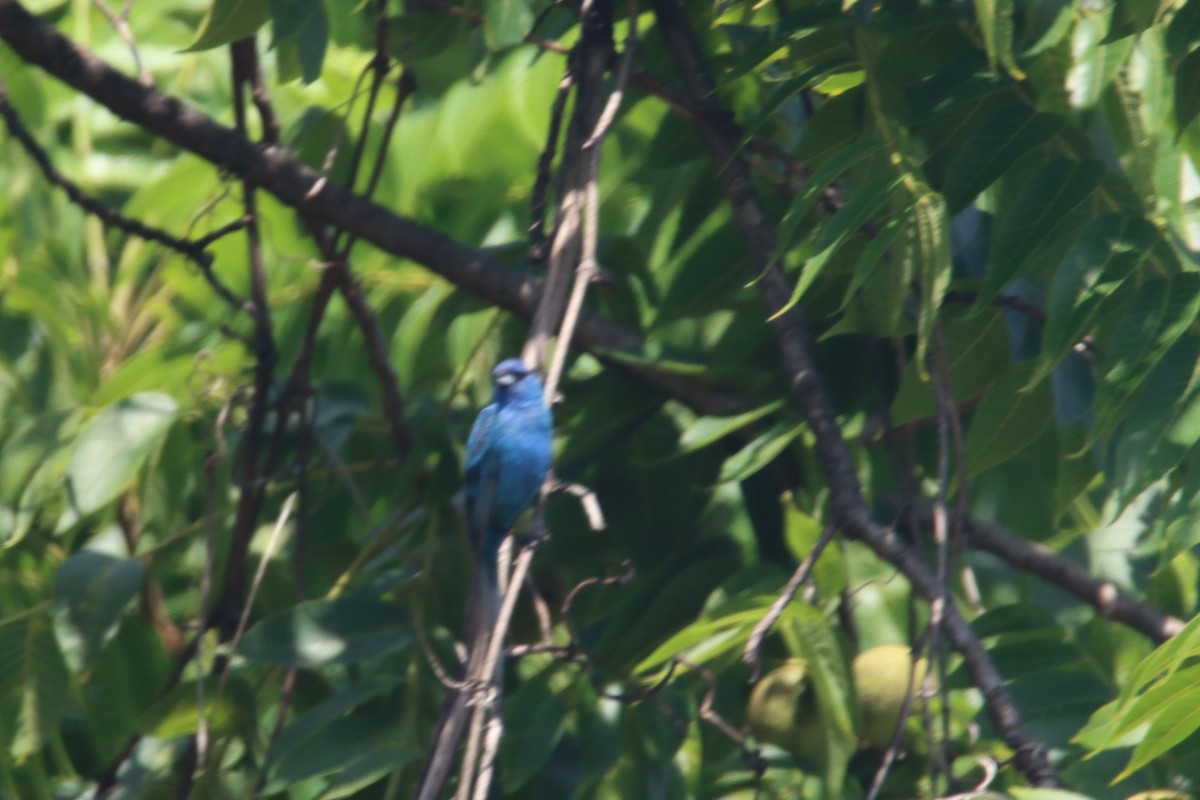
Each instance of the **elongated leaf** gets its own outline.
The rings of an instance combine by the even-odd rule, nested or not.
[[[1053,398],[1049,385],[1043,382],[1028,392],[1021,391],[1028,384],[1032,371],[1032,365],[1013,366],[1005,371],[988,390],[987,394],[971,419],[965,443],[965,453],[969,475],[976,475],[1017,455],[1044,430],[1053,418]]]
[[[1089,223],[1069,252],[1055,275],[1046,306],[1047,323],[1043,337],[1043,356],[1034,379],[1039,379],[1048,374],[1055,364],[1067,355],[1088,329],[1104,301],[1117,290],[1149,253],[1157,237],[1155,229],[1148,221],[1107,213]]]
[[[1015,103],[1002,109],[979,125],[957,152],[949,166],[943,191],[949,213],[956,214],[1009,169],[1018,158],[1051,138],[1063,127],[1064,121],[1060,116],[1035,111],[1025,103]]]
[[[80,514],[87,514],[100,508],[117,496],[129,483],[157,444],[162,440],[177,414],[177,406],[170,396],[159,393],[141,393],[128,398],[108,407],[88,423],[81,434],[69,463],[67,478],[72,501]]]
[[[543,768],[564,733],[567,709],[564,699],[560,693],[553,691],[543,675],[524,683],[505,705],[505,713],[509,718],[522,720],[523,724],[504,738],[500,753],[500,782],[505,794],[510,795],[525,784]]]
[[[1140,695],[1120,713],[1107,719],[1105,730],[1106,736],[1094,747],[1096,751],[1105,749],[1128,736],[1142,726],[1151,722],[1174,706],[1181,704],[1196,706],[1200,689],[1200,667],[1193,666],[1173,673],[1152,686]]]
[[[213,0],[201,22],[195,38],[185,51],[197,51],[209,49],[254,35],[270,17],[270,5],[262,0]]]
[[[381,656],[406,646],[412,641],[413,634],[406,610],[393,604],[351,597],[341,599],[310,601],[261,622],[246,633],[238,647],[238,654],[249,660],[288,666],[317,667],[346,663]]]
[[[993,382],[1010,360],[1010,348],[1003,318],[998,311],[986,315],[964,319],[949,315],[942,321],[946,337],[952,389],[957,402],[961,403],[976,397]],[[922,376],[922,370],[911,360],[901,379],[891,410],[894,425],[936,415],[936,405],[930,381]]]
[[[760,607],[740,611],[714,619],[698,620],[672,636],[638,664],[635,671],[640,673],[657,668],[676,656],[684,655],[693,663],[702,664],[743,645],[754,625],[758,623],[770,607],[771,600],[767,599]]]
[[[878,153],[880,149],[880,142],[873,140],[855,142],[839,150],[824,160],[793,199],[780,225],[776,245],[775,257],[779,256],[791,248],[795,232],[799,223],[814,207],[822,192],[845,172],[856,165]]]
[[[1112,474],[1119,508],[1123,508],[1145,488],[1179,463],[1200,438],[1200,383],[1197,379],[1197,362],[1200,357],[1200,335],[1185,335],[1165,354],[1147,379],[1125,421],[1116,444]]]
[[[1016,65],[1013,53],[1013,18],[1014,5],[1013,0],[974,0],[977,21],[983,34],[990,64],[993,69],[1004,68],[1018,80],[1024,80],[1024,74]]]
[[[1096,436],[1109,434],[1128,416],[1130,400],[1169,348],[1175,344],[1200,312],[1200,273],[1181,273],[1167,280],[1151,277],[1140,285],[1123,318],[1118,322],[1108,343],[1098,390]]]
[[[715,442],[776,411],[784,405],[786,401],[780,400],[737,415],[719,417],[707,416],[698,418],[684,430],[680,437],[680,448],[686,452],[697,450]]]
[[[1153,717],[1144,739],[1136,746],[1128,764],[1115,780],[1122,780],[1181,742],[1200,728],[1200,691],[1193,682],[1189,690],[1185,689],[1177,696],[1177,702],[1162,707],[1159,713]],[[1184,673],[1178,673],[1174,678]]]
[[[68,705],[68,671],[56,644],[49,616],[43,613],[35,613],[0,622],[0,680],[5,696],[15,701],[16,719],[5,725],[5,729],[13,731],[10,746],[13,755],[20,761],[36,753],[56,727]]]
[[[534,22],[534,14],[528,0],[487,0],[484,21],[484,34],[487,45],[493,50],[501,50],[519,43],[530,33]]]
[[[1175,109],[1176,131],[1181,135],[1200,112],[1200,50],[1193,50],[1184,58],[1175,71]]]
[[[772,320],[792,308],[816,279],[846,239],[855,234],[890,202],[891,194],[900,183],[900,178],[885,177],[875,179],[857,189],[849,201],[819,228],[811,245],[805,244],[806,258],[792,295],[787,303],[773,315]]]
[[[724,462],[717,482],[724,483],[744,480],[763,468],[773,460],[802,433],[806,424],[785,420],[780,420]]]
[[[943,198],[914,176],[910,176],[910,182],[916,185],[916,198],[909,210],[912,252],[917,261],[910,271],[920,277],[920,299],[918,311],[918,332],[915,362],[923,369],[927,361],[926,356],[945,293],[950,283],[952,268],[949,225]]]
[[[101,553],[84,550],[70,557],[54,572],[54,627],[60,644],[74,669],[78,670],[90,664],[115,633],[121,614],[138,592],[145,574],[145,566],[139,559],[120,559]]]
[[[1059,158],[1045,165],[1025,184],[1001,220],[992,242],[988,266],[976,307],[981,309],[1020,275],[1030,269],[1037,255],[1045,255],[1044,247],[1054,236],[1063,236],[1066,223],[1100,184],[1105,170],[1101,163],[1093,161],[1078,163]]]

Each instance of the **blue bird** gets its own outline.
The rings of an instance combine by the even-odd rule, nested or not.
[[[465,497],[469,533],[477,549],[480,578],[484,583],[482,595],[487,599],[485,619],[493,619],[498,608],[497,563],[500,545],[521,512],[534,504],[551,465],[552,419],[543,397],[544,389],[537,373],[516,357],[500,361],[492,373],[494,388],[492,402],[480,411],[471,430],[467,443]]]

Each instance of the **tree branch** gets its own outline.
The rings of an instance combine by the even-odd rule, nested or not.
[[[967,517],[964,529],[969,547],[993,553],[1016,567],[1032,574],[1074,595],[1095,608],[1101,615],[1134,629],[1157,643],[1163,643],[1180,631],[1185,623],[1176,617],[1162,614],[1158,610],[1123,591],[1114,584],[1094,577],[1082,566],[1038,543],[1027,540],[999,525]],[[928,526],[932,520],[932,510],[927,502],[919,501],[914,507],[919,525]],[[880,499],[886,508],[898,511],[907,505],[903,499],[889,494]]]

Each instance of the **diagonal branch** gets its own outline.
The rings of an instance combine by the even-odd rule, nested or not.
[[[816,441],[816,451],[831,493],[832,523],[900,569],[924,598],[933,603],[942,594],[938,582],[922,559],[889,529],[874,520],[864,500],[852,460],[823,382],[816,369],[805,321],[796,309],[787,310],[792,290],[774,256],[775,237],[763,211],[728,116],[711,104],[717,87],[700,56],[700,52],[678,0],[651,0],[660,29],[689,95],[707,108],[699,130],[711,154],[740,232],[752,256],[752,267],[763,275],[756,285],[780,350],[782,365],[795,404],[804,412]],[[947,636],[963,657],[977,687],[982,691],[989,716],[1013,751],[1015,764],[1035,786],[1055,786],[1060,782],[1039,741],[1029,734],[1001,676],[982,644],[956,606],[949,604],[943,611]]]
[[[286,148],[276,145],[258,145],[178,99],[138,83],[64,37],[52,25],[30,14],[17,0],[0,0],[0,38],[28,63],[36,65],[125,119],[204,159],[236,177],[252,180],[258,187],[305,215],[346,231],[390,254],[417,262],[465,290],[528,320],[533,316],[540,293],[539,282],[488,255],[452,239],[436,229],[397,214],[323,178],[319,172],[297,162]],[[653,387],[705,414],[731,413],[747,406],[740,396],[646,364],[635,364],[606,357],[600,352],[600,357]],[[574,336],[581,347],[596,351],[642,351],[644,340],[637,332],[583,309]]]

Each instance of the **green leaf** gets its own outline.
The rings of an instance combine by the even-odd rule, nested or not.
[[[262,0],[213,0],[201,22],[195,38],[192,43],[185,48],[185,52],[205,50],[253,36],[270,18],[270,5]]]
[[[1147,487],[1177,465],[1200,438],[1200,383],[1197,379],[1197,363],[1200,358],[1200,335],[1185,335],[1159,361],[1141,389],[1118,435],[1113,459],[1112,480],[1119,508],[1123,508]]]
[[[209,675],[204,682],[203,712],[210,734],[217,736],[238,734],[247,739],[253,734],[255,721],[255,703],[253,690],[242,678],[235,677],[223,682],[221,676]],[[138,721],[138,731],[144,735],[160,738],[171,738],[195,733],[199,726],[201,704],[196,680],[189,680],[177,685],[164,697],[140,715]]]
[[[3,727],[12,731],[11,753],[19,762],[37,753],[49,735],[53,734],[69,703],[69,673],[57,646],[49,617],[37,612],[0,621],[0,682],[5,697],[16,711],[16,719]]]
[[[759,471],[783,452],[805,430],[806,424],[787,420],[780,420],[726,460],[722,467],[718,480],[720,484],[744,480]]]
[[[522,683],[513,696],[505,702],[504,713],[506,719],[521,720],[521,725],[510,728],[502,742],[500,753],[500,783],[505,795],[511,795],[543,769],[565,731],[567,708],[566,703],[560,693],[553,691],[544,674]]]
[[[1169,348],[1175,344],[1200,313],[1200,273],[1175,274],[1168,279],[1148,277],[1138,288],[1125,314],[1104,342],[1103,365],[1097,395],[1097,420],[1094,436],[1107,435],[1128,416],[1128,402]]]
[[[263,621],[246,632],[238,648],[238,655],[248,660],[279,665],[315,668],[379,657],[405,647],[412,641],[413,635],[407,612],[401,607],[392,604],[352,597],[309,601]]]
[[[679,445],[682,452],[690,452],[700,449],[716,442],[758,420],[776,411],[785,405],[785,400],[779,400],[734,416],[706,416],[697,418],[680,434]]]
[[[1174,672],[1149,688],[1141,694],[1119,714],[1108,716],[1105,722],[1105,736],[1094,749],[1098,751],[1112,747],[1138,729],[1149,724],[1172,708],[1181,704],[1197,708],[1196,696],[1200,691],[1198,680],[1200,676],[1200,667],[1194,666]],[[1146,739],[1146,733],[1141,732],[1142,744]]]
[[[701,664],[710,661],[744,645],[751,630],[769,610],[772,600],[767,597],[760,607],[739,611],[713,619],[699,619],[672,636],[638,664],[633,672],[640,673],[655,669],[677,656],[684,656],[693,663]]]
[[[915,258],[916,262],[909,271],[918,275],[920,282],[920,299],[918,313],[917,351],[914,360],[919,368],[924,368],[927,362],[926,356],[946,291],[949,287],[952,270],[950,235],[944,199],[912,175],[910,182],[914,184],[916,196],[909,210],[910,246],[906,259]]]
[[[1050,386],[1043,382],[1028,391],[1023,391],[1032,373],[1032,365],[1024,364],[1009,368],[992,384],[982,402],[972,417],[965,442],[965,455],[968,473],[974,476],[1019,454],[1043,431],[1053,418],[1053,398]]]
[[[1189,53],[1175,70],[1175,120],[1177,137],[1181,135],[1200,112],[1200,48]]]
[[[1096,800],[1090,796],[1062,789],[1040,788],[1011,787],[1007,790],[1015,800]]]
[[[943,189],[949,214],[957,214],[1000,177],[1024,154],[1051,139],[1063,127],[1064,121],[1059,115],[1037,112],[1024,103],[1014,103],[1001,109],[975,129],[956,153],[948,168]]]
[[[272,46],[276,46],[281,41],[296,35],[313,15],[323,11],[322,0],[268,0],[268,4],[272,28]]]
[[[1047,252],[1046,246],[1053,238],[1065,236],[1069,221],[1101,182],[1105,173],[1104,165],[1097,161],[1075,162],[1064,159],[1056,159],[1043,166],[1022,188],[1001,219],[991,245],[988,268],[976,304],[977,310],[985,307],[1016,278],[1030,269],[1036,257]]]
[[[862,162],[876,155],[881,147],[877,140],[854,142],[838,150],[824,160],[794,197],[779,227],[774,256],[778,257],[791,248],[794,237],[799,224],[815,206],[822,193],[845,172]]]
[[[520,43],[531,31],[535,18],[529,0],[486,0],[484,24],[484,36],[488,47],[493,50],[501,50]]]
[[[84,550],[73,555],[59,566],[54,575],[54,628],[59,642],[73,669],[78,670],[90,665],[102,648],[115,635],[122,612],[137,595],[145,575],[145,566],[139,559],[120,559],[99,552]]]
[[[900,178],[882,177],[870,181],[857,189],[845,205],[819,227],[812,242],[801,244],[804,260],[798,280],[789,301],[769,319],[774,319],[792,308],[821,273],[823,269],[836,253],[839,247],[850,237],[854,235],[891,200],[891,194],[900,183]]]
[[[974,0],[976,20],[982,31],[990,65],[994,70],[1001,66],[1018,80],[1024,80],[1024,72],[1017,68],[1013,54],[1013,20],[1014,4],[1013,0]]]
[[[942,322],[947,345],[952,391],[957,402],[962,403],[973,399],[991,384],[1009,362],[1011,349],[1003,316],[994,309],[990,314],[974,317],[961,317],[961,311],[943,312]],[[923,376],[918,364],[911,359],[903,375],[891,408],[892,420],[895,425],[936,415],[936,405],[930,381]]]
[[[1151,720],[1149,729],[1142,740],[1135,748],[1126,767],[1114,780],[1122,780],[1181,742],[1200,728],[1200,691],[1196,685],[1196,678],[1200,676],[1200,669],[1193,669],[1190,682],[1185,685],[1177,680],[1184,672],[1177,673],[1165,683],[1175,690],[1175,702],[1165,703]]]
[[[1105,214],[1090,222],[1067,254],[1061,267],[1056,271],[1046,305],[1047,322],[1043,337],[1043,356],[1035,377],[1035,381],[1048,374],[1056,363],[1066,356],[1087,332],[1105,300],[1116,291],[1148,255],[1157,237],[1156,229],[1149,222],[1116,214]]]
[[[118,495],[130,482],[174,421],[178,410],[175,401],[166,394],[149,392],[135,395],[106,408],[86,425],[79,438],[69,463],[67,477],[71,498],[78,513],[85,515],[102,507]]]
[[[416,759],[421,754],[405,742],[407,731],[404,720],[393,704],[378,696],[391,688],[392,681],[373,681],[338,693],[299,715],[284,733],[290,735],[272,748],[267,793],[283,791],[293,784],[326,775],[336,775],[337,793],[325,793],[322,797],[346,796],[351,788],[376,780],[384,774]]]

